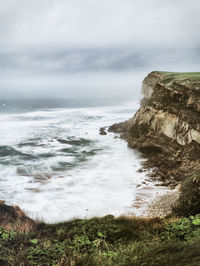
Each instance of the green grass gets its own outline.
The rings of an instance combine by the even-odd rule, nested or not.
[[[160,82],[162,84],[169,87],[173,87],[172,88],[177,85],[174,83],[177,82],[184,85],[190,87],[188,88],[196,87],[200,87],[200,72],[168,72],[156,71],[156,73],[162,74],[162,76]]]
[[[200,121],[199,110],[197,110],[195,106],[187,106],[187,102],[191,96],[195,99],[197,99],[197,103],[200,96],[200,72],[167,72],[155,71],[152,73],[157,73],[161,75],[159,83],[164,86],[159,86],[159,84],[152,94],[152,98],[148,101],[148,105],[152,106],[155,102],[160,104],[161,108],[166,110],[171,113],[180,114],[180,118],[182,116],[185,121],[190,121],[190,124],[195,127]],[[165,88],[171,89],[167,91]]]
[[[153,219],[125,218],[126,217],[114,218],[112,215],[101,218],[95,218],[86,220],[77,220],[56,224],[38,224],[38,228],[35,232],[26,234],[9,231],[11,232],[0,229],[0,265],[85,265],[139,265],[171,265],[200,265],[200,250],[199,246],[200,234],[200,216],[192,216],[188,218],[181,218],[171,217],[164,219],[157,218]]]

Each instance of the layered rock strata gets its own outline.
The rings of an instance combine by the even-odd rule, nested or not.
[[[160,177],[164,183],[176,184],[187,176],[200,169],[200,73],[182,73],[160,72],[152,72],[143,80],[142,92],[144,96],[141,102],[141,106],[133,118],[120,124],[116,124],[110,127],[110,131],[121,133],[123,137],[127,140],[129,146],[140,150],[148,159],[144,166],[148,168],[154,168],[154,176]]]

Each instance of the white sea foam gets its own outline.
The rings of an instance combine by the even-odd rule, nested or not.
[[[141,158],[139,153],[128,148],[126,142],[118,138],[114,138],[114,134],[109,133],[105,136],[99,135],[99,128],[123,121],[133,116],[139,105],[134,102],[118,106],[89,108],[70,108],[54,109],[16,114],[6,114],[0,115],[0,152],[5,151],[11,155],[2,153],[0,164],[0,199],[6,201],[6,203],[18,205],[33,218],[41,218],[48,222],[55,222],[62,221],[76,217],[82,217],[101,216],[109,214],[118,215],[139,213],[143,202],[156,193],[158,188],[149,183],[143,184],[140,188],[136,187],[145,180],[145,174],[137,172],[141,164]]]

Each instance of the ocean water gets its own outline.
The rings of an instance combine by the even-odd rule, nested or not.
[[[30,217],[43,220],[47,222],[59,222],[77,217],[81,218],[111,214],[116,215],[134,215],[139,213],[144,206],[144,202],[158,192],[159,188],[150,183],[145,181],[145,173],[138,172],[143,159],[138,152],[128,148],[126,143],[111,132],[104,136],[99,135],[99,128],[123,121],[133,116],[139,106],[139,102],[125,102],[118,104],[106,101],[88,101],[82,102],[78,101],[50,100],[13,101],[0,101],[0,199],[9,204],[20,206]]]

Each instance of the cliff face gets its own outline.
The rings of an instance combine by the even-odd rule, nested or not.
[[[145,166],[148,167],[155,167],[155,175],[159,176],[166,183],[170,182],[175,184],[200,168],[200,73],[181,73],[159,72],[152,72],[143,80],[142,92],[144,96],[141,102],[141,107],[130,121],[125,123],[127,126],[124,134],[130,147],[138,149],[146,155],[148,159]],[[120,131],[120,125],[118,125],[118,131]]]
[[[160,134],[177,141],[181,145],[186,145],[194,141],[200,144],[200,73],[165,73],[153,72],[143,81],[142,91],[144,94],[144,98],[142,101],[143,108],[142,106],[135,116],[135,123],[139,125],[143,123],[147,124],[155,133]]]

